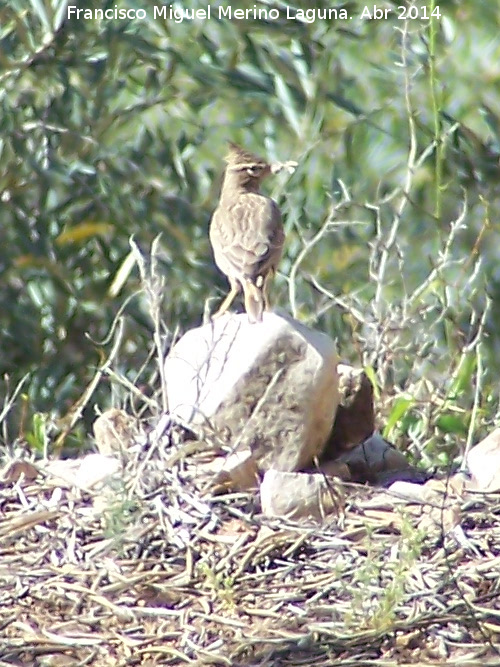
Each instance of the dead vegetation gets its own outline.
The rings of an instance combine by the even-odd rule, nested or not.
[[[29,482],[27,474],[5,476],[1,487],[0,560],[0,657],[2,665],[232,665],[236,666],[414,664],[498,664],[500,621],[498,568],[500,564],[500,495],[464,494],[458,485],[436,484],[436,503],[404,503],[387,492],[354,485],[347,487],[345,513],[324,525],[268,520],[261,515],[255,494],[210,495],[205,486],[212,453],[183,454],[187,444],[172,440],[171,434],[154,444],[133,447],[120,473],[104,486],[88,492],[41,473]]]

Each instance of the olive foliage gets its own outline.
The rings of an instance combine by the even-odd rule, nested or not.
[[[398,20],[396,3],[384,3],[394,10],[386,21],[360,19],[363,2],[339,3],[353,19],[302,21],[285,18],[285,3],[256,2],[257,9],[280,8],[280,18],[233,20],[216,18],[176,21],[153,16],[153,4],[138,0],[116,5],[145,10],[145,19],[68,19],[68,0],[8,0],[0,9],[0,282],[1,392],[8,397],[25,375],[16,424],[42,411],[61,418],[79,398],[112,346],[109,336],[118,313],[123,315],[119,353],[113,367],[135,384],[151,349],[154,323],[137,268],[131,260],[131,236],[145,256],[161,234],[157,268],[163,280],[162,321],[171,332],[201,323],[206,304],[213,309],[227,286],[213,264],[207,236],[208,222],[217,200],[227,140],[235,141],[270,159],[297,160],[298,170],[269,182],[267,189],[283,209],[288,243],[275,288],[275,301],[304,321],[337,337],[343,356],[370,369],[382,400],[390,396],[389,422],[404,435],[425,421],[419,407],[423,378],[443,390],[442,400],[454,403],[441,417],[444,431],[464,435],[477,380],[489,388],[482,408],[486,420],[496,414],[496,395],[487,370],[499,347],[499,314],[487,304],[498,299],[500,107],[500,23],[497,3],[429,2],[428,10],[438,10],[430,20]],[[92,401],[104,407],[113,400],[109,383],[101,381]],[[88,8],[114,8],[115,2],[89,2]],[[186,2],[175,7],[203,8],[202,2]],[[289,7],[307,9],[310,2],[293,2]],[[314,8],[332,8],[332,3],[319,1]],[[480,356],[474,339],[481,331]]]

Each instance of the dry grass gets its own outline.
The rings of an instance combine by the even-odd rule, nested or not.
[[[323,525],[294,524],[261,516],[255,494],[212,495],[204,492],[211,453],[173,456],[186,445],[168,438],[132,448],[120,475],[97,493],[62,487],[39,476],[33,483],[7,482],[1,487],[0,560],[0,665],[246,665],[250,666],[410,664],[498,664],[500,627],[499,572],[500,558],[500,496],[462,495],[449,487],[435,507],[403,503],[383,491],[353,486],[348,489],[345,516]]]

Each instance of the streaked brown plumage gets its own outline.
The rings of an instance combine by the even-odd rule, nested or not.
[[[284,240],[284,233],[280,210],[274,201],[259,192],[259,187],[262,180],[276,169],[264,160],[231,143],[229,152],[225,159],[227,164],[219,202],[213,215],[210,227],[210,238],[217,266],[228,278],[231,289],[214,317],[219,316],[226,312],[242,287],[244,295],[245,309],[251,322],[261,322],[264,309],[269,309],[268,288],[282,255]]]

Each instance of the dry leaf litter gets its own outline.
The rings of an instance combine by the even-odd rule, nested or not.
[[[0,490],[0,664],[33,666],[116,665],[325,666],[412,664],[499,665],[500,630],[500,495],[465,492],[460,483],[433,482],[420,497],[345,484],[343,510],[320,522],[298,522],[263,517],[256,492],[215,494],[210,486],[211,464],[220,451],[208,442],[186,441],[175,425],[166,424],[164,433],[155,432],[128,444],[120,466],[103,481],[86,477],[81,485],[48,466],[17,461],[6,468]]]

